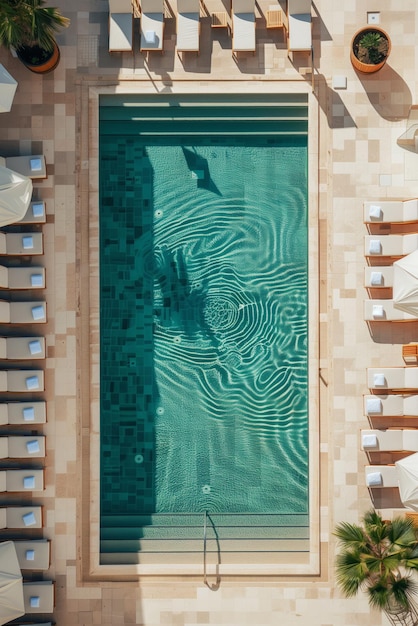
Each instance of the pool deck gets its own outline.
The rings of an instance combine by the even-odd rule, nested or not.
[[[47,347],[45,397],[48,403],[48,422],[42,429],[47,438],[46,491],[32,502],[44,504],[44,536],[52,540],[52,564],[44,579],[54,579],[56,606],[52,620],[61,626],[95,625],[193,626],[199,624],[272,626],[278,624],[312,626],[386,625],[385,618],[370,610],[364,597],[345,601],[336,588],[333,561],[336,548],[331,529],[339,520],[354,521],[372,505],[364,480],[365,453],[360,450],[360,429],[369,427],[363,411],[367,367],[402,366],[401,344],[417,339],[418,322],[399,324],[380,322],[368,326],[363,317],[364,285],[363,200],[417,198],[418,194],[418,155],[397,146],[397,138],[407,130],[409,107],[417,103],[418,63],[416,40],[418,9],[414,0],[383,0],[379,4],[380,25],[392,36],[392,52],[387,65],[377,74],[363,77],[355,73],[348,58],[352,33],[367,23],[367,11],[375,12],[377,3],[327,0],[313,2],[315,93],[309,97],[314,114],[309,164],[316,163],[311,200],[318,209],[319,275],[311,302],[319,313],[316,375],[319,454],[317,460],[321,475],[311,477],[319,505],[319,533],[321,545],[317,576],[226,579],[215,594],[199,580],[154,578],[96,581],[90,575],[88,552],[90,492],[85,487],[85,473],[99,461],[97,446],[90,450],[90,409],[96,398],[86,398],[86,372],[97,373],[97,362],[89,360],[90,330],[84,311],[97,315],[97,301],[90,293],[91,266],[84,259],[95,260],[92,243],[98,232],[88,231],[89,210],[97,204],[97,94],[106,91],[233,93],[250,91],[311,91],[310,63],[305,55],[288,59],[283,29],[266,29],[266,12],[278,3],[268,0],[256,2],[257,52],[232,57],[229,29],[210,27],[210,13],[229,11],[229,0],[207,0],[202,10],[201,53],[179,57],[175,52],[175,0],[166,1],[165,53],[140,54],[137,19],[135,23],[135,54],[107,54],[107,0],[74,0],[71,4],[58,0],[72,25],[58,37],[62,58],[56,72],[42,77],[32,74],[7,52],[0,49],[0,60],[19,83],[11,113],[0,114],[0,156],[34,153],[46,155],[48,179],[34,183],[35,195],[46,201],[47,223],[41,228],[44,234],[48,316],[45,333]],[[389,500],[376,502],[389,516],[397,504],[393,493]],[[347,88],[335,88],[335,83],[347,80]],[[7,495],[1,503],[18,501]],[[394,460],[388,453],[381,462]]]

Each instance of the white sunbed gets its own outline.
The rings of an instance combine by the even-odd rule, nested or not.
[[[4,157],[0,157],[0,165],[19,173],[32,179],[47,179],[46,164],[44,155],[30,155],[28,156]]]
[[[48,570],[50,566],[50,541],[43,539],[39,540],[19,541],[14,541],[17,556],[20,568],[24,570]]]
[[[164,0],[141,0],[140,41],[140,50],[143,51],[163,50],[164,16]]]
[[[39,255],[43,254],[43,237],[42,233],[34,233],[30,232],[24,233],[8,233],[0,232],[0,255],[20,256],[21,255]]]
[[[418,249],[418,234],[412,233],[413,234],[395,235],[369,235],[365,236],[364,245],[364,253],[366,257],[402,257]]]
[[[0,492],[21,492],[28,491],[32,492],[44,490],[44,470],[40,469],[8,469],[6,470],[0,470]]]
[[[255,52],[256,48],[256,33],[255,10],[255,0],[232,0],[232,49],[233,53],[240,52]]]
[[[365,470],[366,486],[370,488],[398,487],[398,473],[395,465],[371,465],[366,467]]]
[[[0,392],[4,392],[17,393],[21,392],[34,393],[44,391],[44,374],[43,370],[24,370],[16,369],[14,370],[0,370]]]
[[[131,0],[109,0],[109,52],[132,52],[133,46],[133,8]]]
[[[18,290],[27,289],[40,289],[45,288],[45,269],[42,267],[7,267],[0,265],[0,289],[14,289]]]
[[[411,200],[399,201],[370,201],[364,202],[364,222],[368,224],[379,223],[401,223],[418,221],[418,199],[409,199]]]
[[[21,436],[0,436],[0,459],[15,458],[45,458],[45,436]]]
[[[405,416],[418,417],[418,395],[364,395],[364,414],[370,416],[387,416],[396,417]]]
[[[35,402],[8,402],[0,404],[0,425],[25,424],[29,425],[46,423],[46,401],[37,401]]]
[[[0,360],[8,360],[45,359],[45,341],[44,337],[0,337]]]
[[[418,451],[418,430],[409,430],[405,429],[393,430],[388,429],[384,430],[370,429],[361,431],[361,449],[367,452],[390,451],[409,451],[413,452]]]
[[[40,224],[46,222],[46,210],[44,201],[38,200],[40,201],[33,201],[30,203],[26,213],[22,219],[17,222],[19,225],[23,223],[28,224]]]
[[[365,266],[364,286],[369,289],[382,288],[388,288],[393,287],[393,277],[394,271],[393,266]]]
[[[26,302],[19,302],[21,301],[12,302],[0,300],[0,324],[25,324],[46,323],[46,303],[38,301]]]
[[[177,0],[177,52],[199,52],[200,18],[200,0]]]
[[[418,367],[396,367],[392,368],[367,368],[367,385],[369,389],[385,391],[393,390],[394,391],[398,390],[402,391],[409,390],[414,390],[418,389]]]
[[[54,583],[51,581],[39,581],[37,582],[27,582],[23,583],[23,590],[25,613],[29,614],[40,613],[52,613],[54,608]]]
[[[395,308],[391,299],[383,299],[379,300],[364,300],[364,317],[365,321],[372,321],[376,322],[383,321],[418,321],[418,318],[414,315],[402,311]]]
[[[9,528],[13,529],[38,528],[42,528],[43,524],[43,512],[41,506],[30,506],[26,507],[4,507],[0,508],[0,529],[4,529]]]
[[[312,5],[311,0],[287,0],[288,35],[287,43],[288,47],[288,52],[311,52],[312,48],[312,14],[311,16]]]

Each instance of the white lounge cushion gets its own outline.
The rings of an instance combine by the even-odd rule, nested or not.
[[[31,526],[36,524],[36,518],[33,512],[29,512],[29,513],[23,515],[22,518],[23,522],[25,526]]]
[[[22,238],[22,243],[23,249],[32,249],[34,248],[34,244],[33,237],[31,236],[25,236],[23,237]]]
[[[26,476],[25,478],[24,476],[23,483],[24,489],[33,489],[35,486],[35,476]]]
[[[367,486],[371,487],[378,486],[382,486],[383,482],[383,478],[381,473],[379,472],[373,472],[368,474],[367,473],[366,478]]]
[[[373,305],[372,310],[372,314],[373,318],[377,319],[381,319],[385,317],[385,313],[384,309],[382,305]]]
[[[376,373],[375,375],[374,373],[373,379],[374,387],[385,387],[386,385],[386,379],[384,374],[382,373]]]
[[[369,253],[372,254],[381,254],[382,250],[382,245],[380,240],[375,240],[371,239],[369,243]]]
[[[374,434],[368,434],[362,436],[362,445],[364,449],[371,448],[377,448],[378,440],[377,441],[377,436]]]
[[[370,284],[374,286],[381,286],[384,284],[384,280],[383,273],[378,271],[372,271],[370,275]]]
[[[366,403],[366,410],[367,414],[378,414],[382,412],[382,403],[380,399],[378,398],[367,398]]]
[[[34,390],[39,389],[40,385],[38,376],[33,376],[26,378],[26,388],[29,390]]]
[[[23,417],[24,421],[33,421],[35,418],[35,412],[34,407],[25,407],[23,410]]]
[[[40,448],[39,441],[35,439],[26,443],[26,447],[29,454],[34,454],[40,452]]]
[[[381,219],[383,215],[383,211],[379,205],[371,205],[369,208],[369,217],[375,219]]]

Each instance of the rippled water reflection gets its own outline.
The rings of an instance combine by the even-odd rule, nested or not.
[[[277,145],[255,147],[231,146],[147,146],[154,182],[154,229],[152,246],[145,247],[145,268],[154,285],[155,372],[159,403],[155,416],[156,458],[156,511],[307,512],[308,470],[307,431],[307,264],[306,147]],[[193,162],[200,164],[201,170],[193,171]]]

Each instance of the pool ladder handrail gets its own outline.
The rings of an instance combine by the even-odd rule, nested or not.
[[[217,545],[218,561],[216,565],[216,582],[212,585],[208,582],[207,573],[207,522],[209,518],[213,527],[213,522],[211,521],[207,510],[205,510],[204,515],[203,542],[203,582],[210,590],[215,591],[219,589],[220,583],[219,567],[220,561],[220,549],[219,540],[215,528],[214,529],[215,533],[215,537]]]

